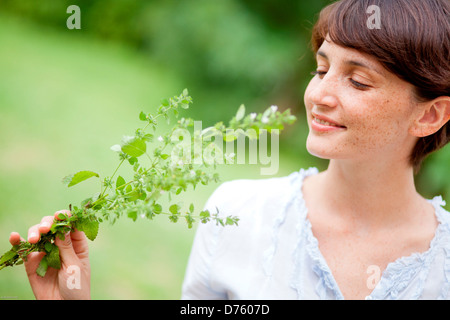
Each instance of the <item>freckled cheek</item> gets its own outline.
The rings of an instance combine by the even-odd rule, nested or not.
[[[354,113],[352,119],[348,123],[348,127],[352,134],[352,144],[357,145],[365,144],[369,146],[379,146],[383,144],[388,144],[395,140],[398,136],[400,132],[399,120],[393,117],[388,111],[383,108],[376,109],[368,110],[364,112],[358,112]]]
[[[350,131],[355,135],[354,139],[360,141],[377,137],[379,138],[384,135],[391,130],[392,125],[390,120],[385,111],[380,108],[375,104],[367,104],[368,107],[355,109],[351,114],[346,124]]]

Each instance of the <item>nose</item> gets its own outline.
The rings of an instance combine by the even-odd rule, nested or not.
[[[306,99],[306,105],[311,104],[319,106],[323,106],[327,107],[334,108],[338,105],[338,99],[337,95],[338,91],[338,85],[337,87],[338,80],[328,71],[321,79],[317,76],[311,80],[306,91],[305,99]]]

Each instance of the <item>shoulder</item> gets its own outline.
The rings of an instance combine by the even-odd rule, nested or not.
[[[206,203],[205,208],[212,212],[221,211],[226,212],[230,212],[234,215],[242,215],[249,211],[249,209],[264,208],[273,208],[278,207],[288,200],[294,193],[298,192],[299,185],[305,176],[317,172],[316,168],[296,171],[286,176],[260,179],[237,179],[224,182],[216,188]]]
[[[446,202],[443,200],[442,196],[437,196],[430,200],[429,200],[435,209],[436,215],[440,223],[446,226],[450,229],[450,212],[447,211],[444,207],[446,206]]]
[[[231,216],[238,218],[238,228],[225,228],[219,227],[214,223],[209,223],[208,226],[200,226],[199,231],[208,233],[210,237],[216,237],[231,234],[235,237],[239,234],[246,235],[250,233],[265,234],[270,233],[275,223],[284,216],[293,201],[299,197],[301,193],[301,183],[306,176],[314,174],[319,171],[315,168],[311,168],[306,170],[302,169],[294,172],[286,176],[261,179],[238,179],[225,182],[216,188],[204,206],[204,210],[208,210],[212,216],[217,213],[219,217],[224,218]]]
[[[437,196],[430,200],[428,199],[435,209],[435,213],[439,223],[435,233],[435,237],[432,242],[432,247],[438,247],[445,250],[445,254],[447,258],[449,264],[448,268],[449,274],[449,280],[450,278],[450,213],[445,209],[446,203],[441,196]]]
[[[290,185],[288,176],[284,177],[277,177],[265,179],[240,179],[228,181],[221,184],[214,192],[211,197],[214,201],[223,201],[228,202],[228,200],[232,199],[234,203],[246,202],[250,199],[257,198],[275,197],[281,193],[285,192],[289,189]]]

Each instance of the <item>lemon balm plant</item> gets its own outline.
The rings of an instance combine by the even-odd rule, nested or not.
[[[249,139],[257,139],[262,131],[278,131],[283,129],[285,124],[292,124],[296,119],[288,110],[280,112],[273,106],[262,113],[246,115],[244,104],[240,107],[227,126],[220,122],[211,127],[191,134],[179,134],[180,130],[188,133],[194,126],[194,120],[190,118],[180,118],[171,129],[155,138],[157,127],[161,120],[171,121],[171,115],[178,119],[180,109],[188,109],[192,101],[186,88],[180,95],[167,99],[163,99],[155,114],[141,112],[138,117],[145,125],[135,130],[133,136],[124,136],[121,143],[110,148],[118,154],[119,162],[113,173],[102,178],[99,173],[91,171],[81,171],[63,178],[63,183],[70,187],[92,178],[98,179],[100,183],[100,191],[83,200],[77,205],[69,205],[70,214],[60,214],[54,221],[49,232],[42,235],[38,242],[33,244],[23,240],[0,257],[0,268],[22,264],[31,252],[46,252],[36,271],[38,275],[43,277],[49,267],[57,269],[62,268],[58,249],[54,242],[57,236],[63,240],[66,233],[76,229],[84,232],[87,238],[93,241],[97,236],[100,223],[107,221],[114,223],[119,217],[126,216],[134,220],[140,216],[150,219],[165,215],[174,223],[183,218],[190,229],[197,220],[202,223],[213,222],[221,226],[238,225],[238,218],[234,216],[226,216],[221,213],[204,210],[196,213],[193,202],[184,210],[181,204],[173,200],[190,186],[194,188],[199,184],[206,185],[212,181],[217,182],[221,179],[215,170],[217,163],[223,163],[223,157],[228,164],[235,154],[224,154],[217,152],[221,148],[215,148],[214,161],[191,161],[190,151],[194,151],[195,160],[199,159],[198,151],[210,147],[211,142],[199,138],[213,134],[228,142],[243,136]],[[131,167],[133,176],[126,179],[120,174],[120,170],[125,164]],[[168,196],[169,204],[163,207],[161,199],[162,194]],[[150,143],[157,143],[153,149],[149,148]],[[181,143],[184,147],[178,148]]]

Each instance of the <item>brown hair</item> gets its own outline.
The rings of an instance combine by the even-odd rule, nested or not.
[[[450,1],[446,0],[340,0],[329,5],[322,10],[313,30],[312,37],[312,48],[316,54],[328,34],[333,42],[341,46],[352,48],[375,57],[386,69],[414,86],[414,97],[419,102],[429,101],[442,96],[450,96]],[[425,157],[432,152],[441,148],[450,141],[450,124],[448,121],[439,131],[432,135],[420,138],[414,148],[409,161],[417,174]],[[380,7],[380,28],[368,28],[367,21],[372,15],[366,11],[371,4]]]

